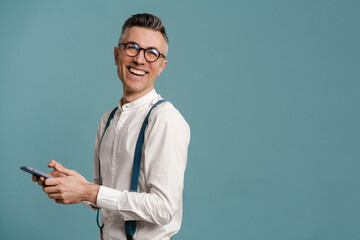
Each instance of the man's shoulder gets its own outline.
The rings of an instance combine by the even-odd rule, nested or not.
[[[174,115],[179,117],[179,116],[183,117],[182,116],[178,109],[170,102],[165,100],[165,101],[154,108],[150,116],[150,119],[157,118],[164,118],[174,116]]]
[[[177,108],[170,102],[169,101],[165,101],[159,105],[155,108],[154,108],[149,117],[149,123],[152,122],[165,122],[181,124],[187,126],[185,127],[189,127],[188,124],[183,116]]]
[[[102,115],[102,119],[106,119],[107,120],[111,113],[115,110],[115,112],[118,107],[116,106],[114,106],[114,107],[107,111]]]
[[[117,109],[114,109],[118,107],[114,107],[104,113],[101,118],[99,125],[102,127],[102,126],[106,126],[105,125],[108,120],[111,113],[115,110]]]

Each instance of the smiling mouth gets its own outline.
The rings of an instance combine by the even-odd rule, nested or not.
[[[136,69],[132,67],[128,67],[129,72],[135,75],[139,76],[143,76],[148,72],[146,72],[142,70]]]

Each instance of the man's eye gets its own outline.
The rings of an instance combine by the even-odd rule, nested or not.
[[[137,47],[133,45],[129,45],[128,47],[127,45],[127,49],[135,50],[138,49]]]
[[[148,54],[155,56],[159,55],[158,54],[158,51],[154,49],[149,49]]]

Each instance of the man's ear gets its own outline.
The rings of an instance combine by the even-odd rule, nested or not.
[[[160,76],[161,73],[165,68],[167,66],[168,60],[164,60],[162,63],[157,75],[158,76]]]
[[[118,51],[118,47],[115,46],[114,49],[114,55],[115,65],[118,65],[118,55],[119,55]]]

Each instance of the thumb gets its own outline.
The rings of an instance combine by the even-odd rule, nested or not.
[[[54,160],[51,160],[48,166],[59,172],[68,176],[73,175],[72,170],[70,170],[64,167],[59,163]]]

